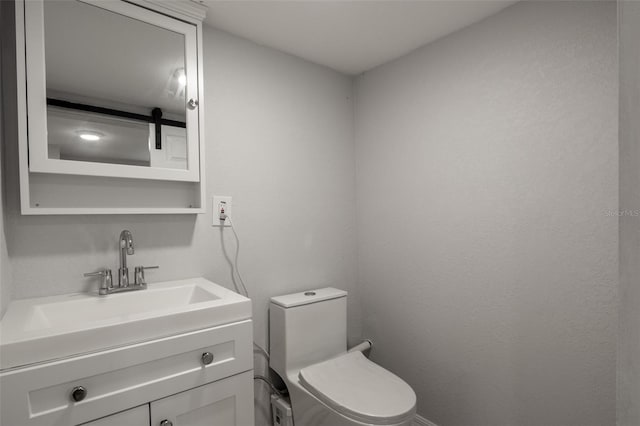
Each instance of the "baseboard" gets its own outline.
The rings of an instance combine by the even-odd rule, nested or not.
[[[413,422],[413,426],[437,426],[436,424],[419,415],[416,415]]]

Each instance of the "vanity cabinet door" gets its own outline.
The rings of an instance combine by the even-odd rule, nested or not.
[[[79,426],[150,426],[149,405],[146,404],[141,406],[108,416],[80,425]]]
[[[180,393],[151,403],[151,426],[209,426],[213,425],[230,426],[254,426],[253,393],[253,371],[248,371],[243,373]]]

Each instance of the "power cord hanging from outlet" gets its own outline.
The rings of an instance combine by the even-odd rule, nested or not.
[[[240,247],[240,242],[239,238],[232,221],[230,217],[229,217],[224,213],[224,209],[221,210],[220,220],[224,221],[229,223],[234,236],[236,241],[236,250],[234,258],[233,269],[239,280],[241,287],[242,288],[238,291],[237,284],[236,286],[236,290],[241,294],[248,298],[249,298],[249,294],[241,275],[238,267],[238,263]],[[234,281],[234,286],[236,283]]]
[[[232,267],[232,281],[237,292],[245,297],[249,298],[249,294],[239,270],[238,263],[240,247],[240,240],[230,216],[226,215],[224,201],[218,207],[220,221],[229,223],[231,229],[236,241],[236,250]],[[282,396],[283,392],[275,387],[275,385],[266,376],[260,375],[254,375],[254,380],[259,380],[268,384],[272,392]],[[270,357],[268,352],[254,341],[253,344],[254,348],[253,353],[260,353],[266,360],[269,364]],[[238,286],[234,276],[236,274],[241,286]]]

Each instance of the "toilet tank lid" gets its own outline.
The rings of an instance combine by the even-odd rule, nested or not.
[[[285,308],[289,308],[337,298],[346,297],[348,293],[346,291],[330,287],[318,289],[274,297],[270,299],[271,303],[278,305]]]

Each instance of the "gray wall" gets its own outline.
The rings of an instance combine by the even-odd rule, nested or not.
[[[619,1],[620,52],[620,215],[620,298],[621,304],[619,314],[620,320],[618,362],[618,425],[623,426],[636,426],[640,424],[640,2],[632,1]]]
[[[11,269],[6,242],[4,220],[3,212],[4,208],[4,191],[0,196],[0,319],[11,301],[12,295],[11,293],[12,289]],[[2,132],[4,124],[0,118],[0,136],[2,139],[0,142],[0,191],[4,182],[2,162],[3,155],[2,150],[2,142],[4,139]],[[2,96],[2,91],[0,88],[0,99]]]
[[[330,70],[205,27],[204,38],[205,57],[207,193],[233,196],[234,223],[241,239],[240,268],[254,303],[255,339],[265,346],[267,326],[267,303],[270,296],[330,285],[350,291],[349,336],[360,336],[356,284],[353,123],[352,80]],[[235,252],[235,241],[230,230],[211,227],[212,214],[193,216],[102,216],[32,217],[20,216],[17,210],[18,183],[14,175],[7,183],[9,194],[7,240],[14,273],[14,292],[16,299],[86,290],[98,282],[83,280],[82,273],[104,267],[117,267],[117,237],[124,227],[132,231],[137,249],[130,264],[161,265],[147,276],[151,282],[197,276],[203,276],[232,289],[230,269],[223,251],[223,242],[230,256]],[[257,409],[258,425],[264,412],[264,405]]]
[[[356,84],[356,139],[359,281],[362,299],[364,335],[374,341],[373,359],[408,380],[418,394],[418,413],[440,425],[612,425],[615,421],[615,386],[618,220],[607,213],[618,206],[616,2],[524,2],[359,77]]]
[[[4,209],[6,192],[4,188],[6,181],[4,175],[5,141],[15,137],[15,126],[6,126],[5,123],[16,122],[15,111],[5,108],[0,104],[0,225],[0,318],[1,318],[12,298],[12,284],[11,269],[6,242]],[[15,78],[11,79],[15,74],[15,47],[11,37],[1,37],[0,42],[0,85],[0,100],[12,95],[15,99]],[[14,12],[14,3],[2,1],[0,5],[0,27],[5,31],[14,32],[14,21],[12,17]]]

